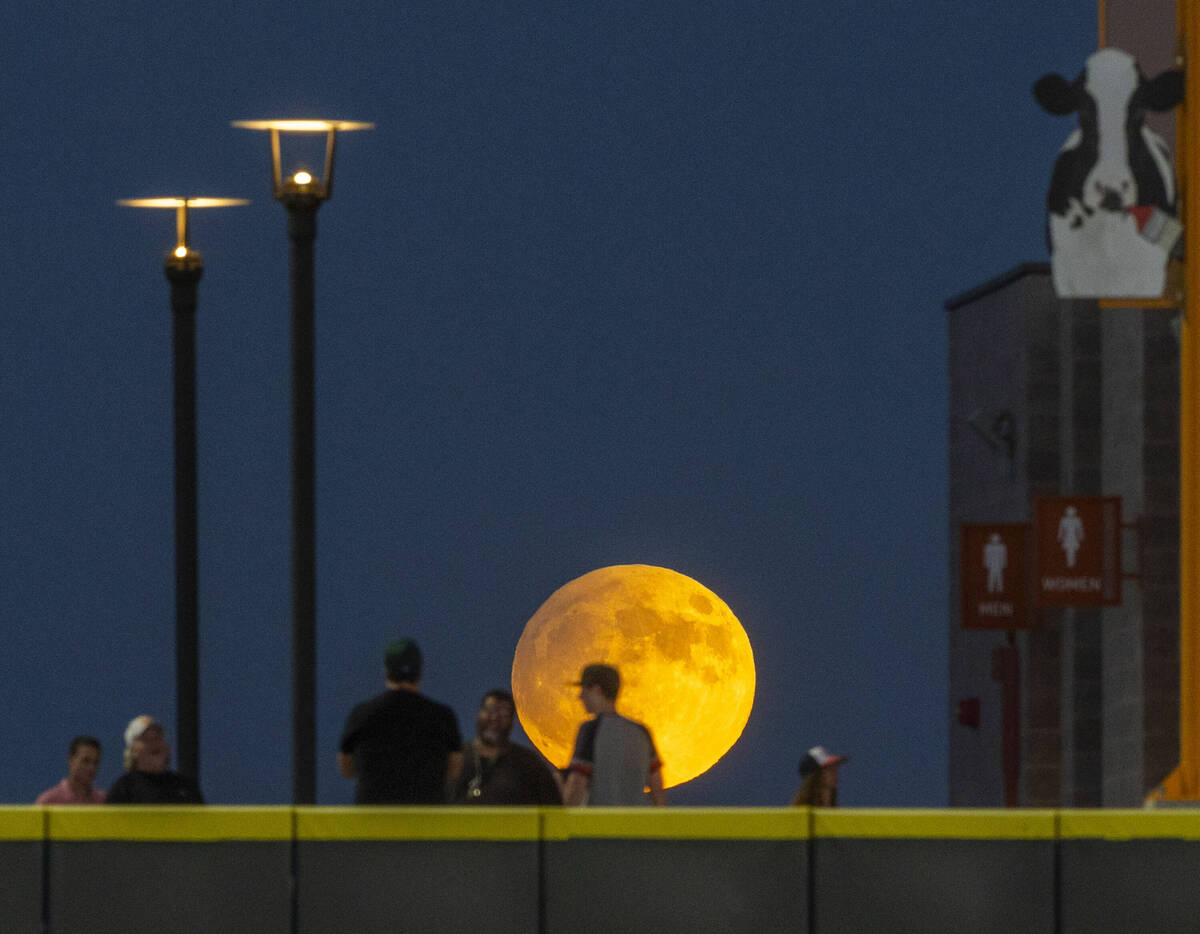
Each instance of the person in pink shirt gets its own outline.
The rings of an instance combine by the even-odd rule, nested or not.
[[[40,794],[36,800],[35,804],[101,804],[105,802],[105,792],[93,787],[101,759],[101,744],[96,738],[89,736],[77,736],[69,743],[68,776],[56,785]]]

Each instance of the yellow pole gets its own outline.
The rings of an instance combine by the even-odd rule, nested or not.
[[[1187,228],[1200,219],[1200,184],[1190,183],[1197,169],[1194,142],[1200,129],[1200,0],[1177,0],[1177,28],[1184,72],[1185,90],[1176,136],[1176,149],[1179,172],[1181,217],[1185,225],[1184,316],[1181,329],[1180,406],[1180,763],[1152,797],[1178,801],[1200,799],[1200,680],[1200,468],[1200,302],[1200,231]]]

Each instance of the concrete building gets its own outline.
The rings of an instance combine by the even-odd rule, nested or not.
[[[1101,309],[1096,301],[1060,300],[1054,293],[1048,264],[1026,264],[947,303],[950,333],[951,698],[950,805],[997,806],[1005,804],[1003,722],[1004,690],[996,672],[997,649],[1015,648],[1020,665],[1019,804],[1033,806],[1135,806],[1178,762],[1178,345],[1174,309]],[[961,572],[958,539],[962,523],[1029,522],[1037,497],[1063,494],[1121,496],[1125,523],[1123,565],[1128,574],[1120,607],[1043,609],[1034,612],[1041,628],[1015,633],[961,630],[959,614]],[[959,703],[978,699],[978,726],[959,721]]]

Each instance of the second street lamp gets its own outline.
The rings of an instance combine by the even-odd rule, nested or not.
[[[199,683],[196,460],[195,369],[195,317],[197,302],[197,284],[203,273],[202,256],[189,248],[189,209],[246,205],[248,200],[226,198],[147,198],[119,200],[118,205],[140,208],[167,208],[176,210],[177,243],[165,260],[165,274],[170,283],[173,326],[176,619],[175,644],[176,666],[176,726],[179,770],[199,781]]]
[[[317,208],[331,196],[336,146],[339,133],[373,128],[372,123],[322,120],[234,121],[235,127],[269,132],[273,194],[287,208],[290,244],[292,388],[292,493],[293,729],[293,804],[314,804],[316,799],[315,696],[316,611],[314,349],[314,248]],[[318,178],[305,168],[284,176],[279,134],[326,134],[323,172]]]

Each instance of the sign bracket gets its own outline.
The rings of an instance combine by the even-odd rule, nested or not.
[[[1145,538],[1143,534],[1143,523],[1140,517],[1132,522],[1122,523],[1120,527],[1123,533],[1128,532],[1137,536],[1136,552],[1137,558],[1137,568],[1132,571],[1126,571],[1122,566],[1121,578],[1126,580],[1141,582],[1145,565]]]

